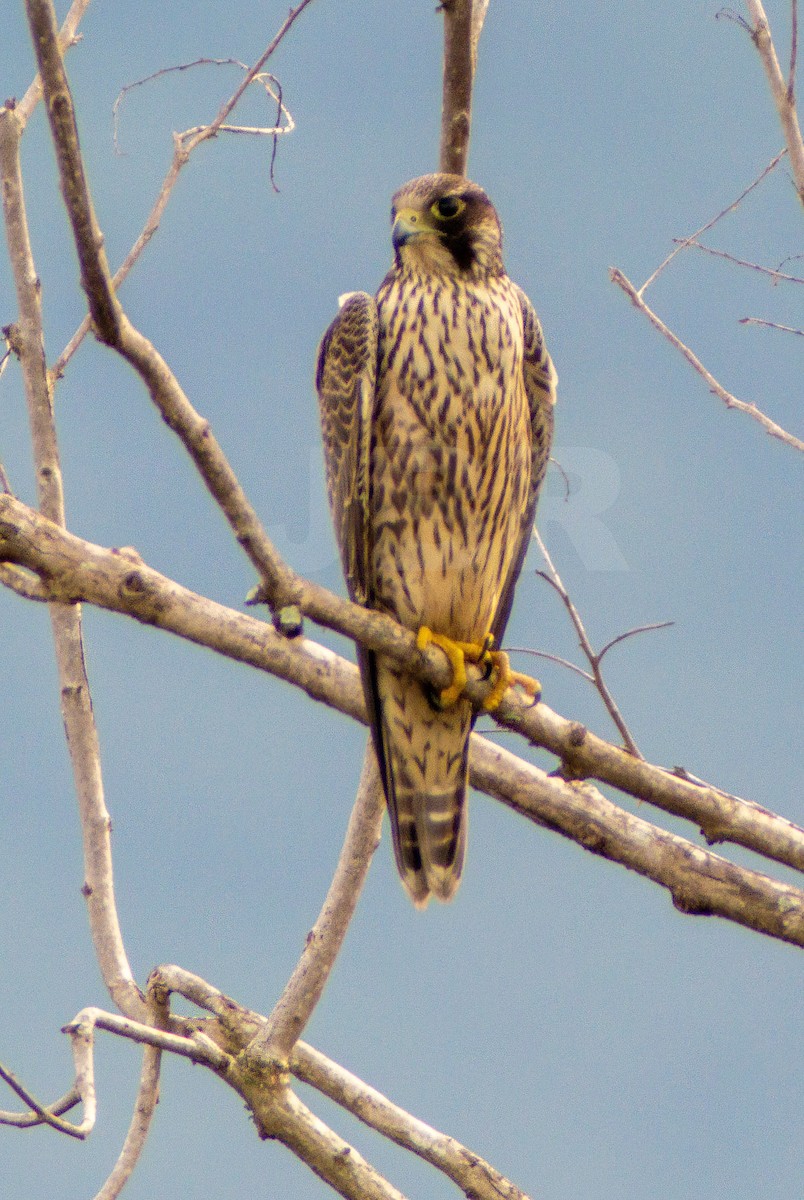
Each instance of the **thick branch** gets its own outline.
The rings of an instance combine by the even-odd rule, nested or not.
[[[55,527],[14,498],[0,495],[0,558],[20,562],[44,576],[51,588],[68,599],[83,599],[126,614],[274,674],[303,688],[309,695],[365,722],[365,709],[357,671],[338,656],[303,638],[288,642],[265,624],[186,590],[147,567],[130,552],[104,550]],[[555,753],[569,776],[594,777],[699,825],[710,841],[734,841],[787,865],[804,869],[804,830],[754,804],[696,784],[635,758],[540,704],[525,709],[511,692],[498,711],[501,723]],[[752,927],[804,945],[804,895],[736,866],[733,879],[744,878],[747,892],[764,897],[752,913]],[[386,619],[360,609],[373,646],[401,662],[411,673],[443,688],[451,672],[436,649],[422,656],[412,648],[414,636],[397,626],[393,636],[385,640]],[[589,840],[574,817],[564,820],[568,797],[594,824],[599,812],[598,795],[540,772],[528,778],[543,798],[556,797],[555,810],[538,820],[585,845]],[[625,859],[617,838],[644,840],[642,828],[612,821],[611,842],[596,836],[594,850],[622,863]],[[476,736],[472,744],[472,782],[488,791],[492,777],[484,773],[498,750]],[[663,842],[651,859],[650,878],[666,852],[668,856],[665,885],[672,888],[677,878],[676,851]],[[718,877],[723,859],[683,842],[702,867]],[[469,685],[469,696],[479,704],[489,684],[475,681]],[[348,614],[357,606],[331,596],[332,609]],[[731,909],[718,907],[723,897],[716,886],[712,910],[731,917]],[[780,922],[780,916],[790,910],[790,922]]]
[[[376,1170],[354,1147],[345,1141],[313,1114],[288,1087],[279,1094],[264,1100],[262,1093],[247,1089],[244,1094],[262,1136],[276,1138],[291,1150],[320,1178],[347,1200],[408,1200],[405,1196]]]
[[[295,1047],[291,1064],[293,1074],[357,1117],[365,1124],[402,1147],[414,1153],[444,1173],[472,1200],[527,1200],[525,1194],[488,1163],[455,1139],[433,1128],[393,1103],[385,1096],[308,1044],[301,1042]]]
[[[473,784],[536,821],[567,836],[591,852],[627,867],[670,890],[675,908],[686,914],[722,917],[804,947],[804,892],[738,866],[617,807],[587,781],[558,782],[499,746],[473,757]]]
[[[524,1193],[476,1154],[454,1139],[430,1127],[308,1044],[297,1041],[290,1062],[290,1071],[297,1079],[308,1084],[385,1137],[416,1154],[453,1180],[470,1200],[528,1200]],[[176,966],[166,965],[155,969],[151,978],[214,1016],[217,1021],[202,1020],[204,1031],[233,1058],[262,1034],[268,1024],[266,1018],[240,1005],[198,977]],[[198,1025],[195,1018],[172,1018],[190,1033]]]
[[[439,160],[441,172],[466,175],[471,127],[471,111],[474,62],[472,48],[473,21],[472,0],[443,0],[442,6],[444,18],[444,52],[441,138]]]
[[[63,54],[78,41],[77,32],[81,20],[89,5],[92,0],[73,0],[61,29],[58,40],[60,48]],[[22,127],[24,127],[42,96],[42,89],[41,76],[37,75],[22,99],[16,106],[16,111]]]

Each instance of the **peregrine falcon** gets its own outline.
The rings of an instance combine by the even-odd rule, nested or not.
[[[349,593],[355,602],[390,615],[417,635],[418,646],[440,645],[454,668],[453,684],[439,694],[403,672],[394,661],[358,646],[358,656],[400,876],[416,907],[425,906],[431,894],[448,901],[457,890],[466,848],[468,743],[476,714],[464,693],[466,660],[486,665],[496,678],[484,708],[496,706],[511,679],[506,656],[497,651],[511,610],[514,589],[531,536],[537,499],[549,456],[557,378],[531,301],[504,272],[499,216],[482,188],[457,175],[432,174],[407,182],[392,198],[393,265],[374,298],[364,293],[348,294],[319,347],[316,380],[322,424],[329,500]]]

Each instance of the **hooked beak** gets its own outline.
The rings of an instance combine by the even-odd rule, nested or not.
[[[413,239],[425,236],[439,236],[437,231],[426,221],[425,214],[415,209],[409,208],[403,208],[397,213],[392,230],[392,240],[394,249],[398,250],[408,242]]]

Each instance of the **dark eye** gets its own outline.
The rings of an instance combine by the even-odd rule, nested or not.
[[[443,219],[452,219],[459,215],[465,208],[465,202],[457,196],[453,195],[447,195],[435,201],[431,207],[431,211],[434,215]]]

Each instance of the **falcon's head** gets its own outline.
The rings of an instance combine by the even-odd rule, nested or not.
[[[392,200],[393,241],[397,266],[411,271],[478,279],[504,273],[501,248],[502,232],[497,213],[482,188],[460,176],[449,174],[431,174],[410,181],[397,191]]]

